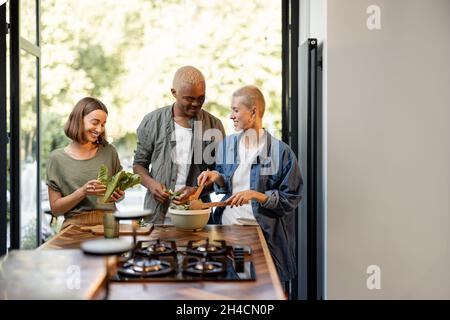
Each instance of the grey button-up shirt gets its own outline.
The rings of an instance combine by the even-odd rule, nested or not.
[[[137,148],[135,152],[134,165],[140,165],[150,170],[150,176],[154,179],[174,191],[177,175],[177,165],[172,158],[176,153],[174,151],[176,144],[173,113],[173,104],[165,107],[158,109],[146,115],[137,129]],[[188,174],[186,182],[186,186],[197,186],[197,178],[201,172],[214,165],[215,149],[219,141],[225,137],[225,130],[220,120],[204,110],[200,110],[197,116],[190,121],[193,134],[191,148],[191,164],[188,165]],[[153,210],[153,215],[150,216],[149,221],[155,223],[163,223],[168,209],[168,203],[164,205],[155,200],[148,189],[144,201],[144,208]],[[206,202],[208,199],[201,198]]]

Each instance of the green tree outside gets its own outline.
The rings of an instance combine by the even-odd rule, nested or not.
[[[126,2],[111,0],[90,0],[67,1],[47,0],[41,2],[42,41],[42,104],[43,114],[42,147],[42,168],[45,173],[46,160],[50,151],[68,143],[62,129],[71,109],[80,98],[88,95],[100,98],[107,106],[110,112],[107,127],[108,136],[117,147],[122,159],[131,159],[133,155],[136,128],[146,113],[173,102],[170,93],[172,76],[178,67],[188,64],[198,67],[204,74],[207,80],[207,98],[204,108],[222,119],[228,133],[233,133],[232,124],[228,118],[231,93],[239,87],[248,84],[258,85],[265,95],[267,107],[265,119],[267,129],[277,136],[281,136],[281,1],[254,0],[250,1],[230,1],[208,0],[184,1],[180,0],[162,1],[130,0]]]

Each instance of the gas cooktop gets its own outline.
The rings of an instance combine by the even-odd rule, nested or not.
[[[135,281],[140,282],[161,281],[256,281],[255,269],[252,260],[252,251],[250,247],[230,246],[223,240],[211,240],[207,239],[196,241],[189,241],[187,246],[177,246],[177,242],[173,240],[151,240],[139,241],[133,250],[121,256],[118,260],[117,270],[111,280],[116,281]]]

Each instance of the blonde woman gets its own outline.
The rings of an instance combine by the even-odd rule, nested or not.
[[[239,133],[228,136],[221,142],[217,153],[215,170],[202,172],[198,179],[198,185],[214,183],[215,192],[225,194],[223,200],[230,206],[215,209],[213,217],[215,223],[245,225],[259,225],[267,242],[280,278],[288,292],[289,282],[297,274],[295,258],[295,211],[301,199],[301,193],[303,181],[297,159],[290,147],[270,134],[263,128],[262,121],[265,109],[265,100],[261,91],[256,86],[244,86],[233,93],[230,118],[233,122],[235,128]]]

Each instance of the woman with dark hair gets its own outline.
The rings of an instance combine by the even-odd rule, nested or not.
[[[90,97],[85,97],[77,103],[70,114],[64,129],[66,136],[72,140],[66,147],[54,150],[50,155],[47,165],[47,181],[50,205],[53,216],[65,215],[64,228],[71,224],[80,225],[95,225],[103,223],[103,212],[115,210],[115,202],[124,197],[124,192],[118,189],[112,194],[111,203],[100,203],[98,198],[105,193],[106,187],[97,178],[99,169],[102,164],[107,166],[110,177],[122,169],[116,149],[106,139],[105,126],[108,114],[106,106],[100,100]]]

